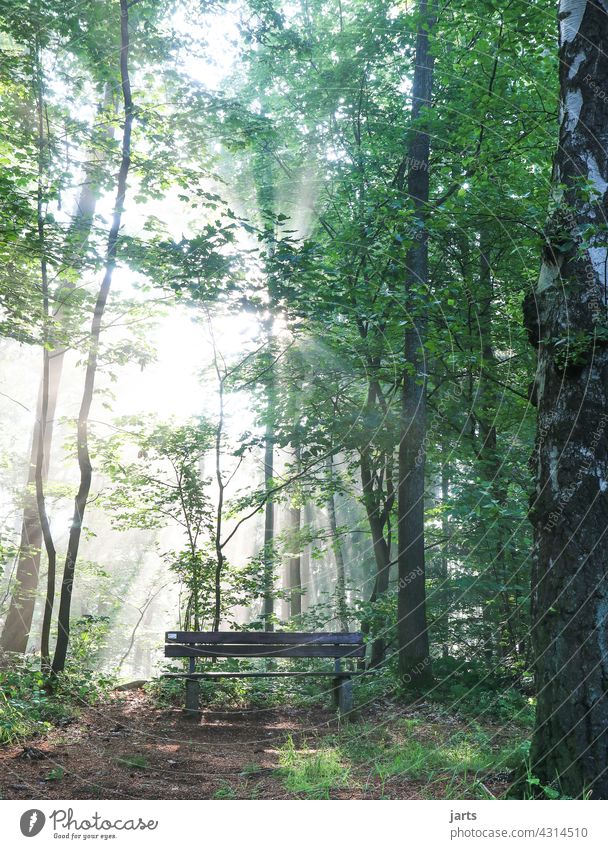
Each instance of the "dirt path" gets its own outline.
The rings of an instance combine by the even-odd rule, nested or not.
[[[280,751],[290,736],[296,747],[303,745],[313,751],[323,743],[323,737],[336,732],[336,714],[329,710],[296,708],[205,711],[200,723],[187,719],[179,709],[158,709],[139,691],[118,694],[107,703],[86,709],[79,719],[25,745],[0,749],[0,794],[3,799],[206,799],[215,798],[278,799],[293,798],[278,772]],[[328,797],[339,799],[368,798],[430,798],[425,783],[403,778],[382,784],[365,769],[360,776],[353,775],[348,787],[331,789]],[[441,786],[436,786],[433,796],[442,798]],[[499,781],[494,788],[500,793]]]
[[[49,798],[127,798],[165,799],[236,798],[289,798],[283,785],[273,773],[278,765],[279,748],[291,734],[296,740],[305,734],[308,740],[328,731],[336,716],[331,711],[265,710],[205,712],[200,724],[185,718],[180,710],[155,709],[144,695],[138,692],[123,694],[96,708],[88,708],[78,720],[24,746],[0,749],[0,789],[4,799]]]

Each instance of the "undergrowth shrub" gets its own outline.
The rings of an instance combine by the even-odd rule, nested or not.
[[[73,637],[64,672],[51,681],[46,681],[40,670],[40,659],[32,655],[12,660],[8,658],[4,666],[0,667],[0,744],[12,744],[45,731],[54,725],[65,723],[75,718],[81,707],[98,702],[107,696],[114,683],[114,678],[99,672],[98,652],[100,647],[99,639],[104,632],[97,621],[91,622],[90,617],[75,621],[73,628]]]

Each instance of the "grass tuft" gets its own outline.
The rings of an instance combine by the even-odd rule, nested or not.
[[[297,796],[309,799],[329,799],[331,790],[347,787],[349,782],[350,769],[342,763],[339,750],[331,747],[325,747],[315,750],[305,749],[297,749],[290,735],[281,751],[280,756],[280,768],[278,772],[287,790]]]

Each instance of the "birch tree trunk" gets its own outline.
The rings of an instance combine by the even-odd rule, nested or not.
[[[425,449],[426,423],[426,381],[423,348],[426,329],[420,295],[426,293],[428,282],[428,236],[426,230],[427,207],[429,196],[429,165],[430,137],[420,120],[422,109],[430,107],[433,77],[434,57],[429,48],[429,34],[435,23],[434,0],[420,0],[412,96],[412,128],[408,150],[407,194],[413,202],[418,231],[406,258],[406,300],[409,326],[405,332],[404,351],[406,364],[402,384],[398,495],[398,620],[397,629],[400,675],[404,683],[416,687],[425,685],[431,678],[431,670],[426,612],[424,532]]]
[[[554,158],[552,211],[546,224],[542,266],[535,291],[525,300],[525,323],[538,355],[535,389],[538,416],[535,452],[536,483],[529,514],[534,527],[533,600],[532,637],[535,656],[537,711],[531,758],[534,775],[574,798],[591,791],[593,799],[608,799],[608,577],[606,566],[608,515],[608,327],[606,312],[607,276],[606,224],[608,220],[608,99],[604,95],[608,88],[608,3],[562,0],[559,11],[560,141]]]

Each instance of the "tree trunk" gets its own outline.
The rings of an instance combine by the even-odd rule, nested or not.
[[[216,509],[214,542],[216,557],[214,581],[214,614],[212,631],[218,632],[220,626],[222,607],[222,578],[225,558],[222,542],[222,534],[225,486],[221,465],[225,411],[224,410],[224,401],[225,379],[220,371],[217,353],[215,349],[215,341],[211,333],[214,347],[214,360],[218,383],[219,409],[215,443],[215,469],[218,492]]]
[[[40,469],[42,486],[47,481],[57,395],[63,358],[45,357],[48,361],[48,378],[46,384],[43,375],[39,387],[36,418],[30,452],[30,463],[26,487],[17,566],[9,608],[2,632],[1,644],[4,651],[24,654],[27,648],[37,593],[43,539],[36,492],[36,480],[41,439],[43,460]],[[46,396],[46,422],[42,420],[43,396]]]
[[[304,613],[311,607],[314,602],[311,598],[314,590],[313,583],[313,570],[311,567],[311,543],[307,543],[304,547],[301,554],[301,579],[303,588],[306,590],[301,599],[301,612]],[[313,509],[309,501],[303,505],[302,512],[302,516],[303,524],[307,527],[313,525],[315,517]]]
[[[55,346],[50,338],[48,353],[48,379],[45,390],[43,376],[39,384],[36,420],[31,444],[29,470],[25,493],[18,559],[11,599],[0,642],[2,649],[8,652],[25,653],[31,628],[37,592],[41,557],[42,535],[35,492],[36,473],[41,423],[44,431],[43,444],[43,463],[41,471],[42,486],[47,484],[57,402],[65,355],[67,348],[62,344]],[[70,227],[68,242],[73,243],[66,253],[63,266],[73,267],[84,253],[88,242],[99,192],[99,155],[95,152],[89,157],[85,170],[83,182]],[[106,110],[113,100],[107,85],[103,104],[98,111],[99,122],[102,126],[101,134],[109,139],[113,136],[113,126],[107,121]],[[64,323],[66,312],[66,298],[73,285],[66,285],[64,297],[60,299],[54,318],[55,323]],[[41,417],[42,395],[46,395],[47,414],[43,423]]]
[[[274,557],[274,502],[272,496],[268,496],[265,504],[264,527],[264,583],[263,616],[265,631],[274,631],[274,582],[275,578]],[[274,472],[274,451],[273,444],[274,438],[272,422],[268,421],[266,426],[264,464],[264,481],[266,494],[270,491]],[[268,414],[272,405],[272,401],[269,392],[268,405]]]
[[[450,530],[446,509],[449,502],[449,475],[447,463],[447,442],[442,442],[441,486],[441,525],[443,542],[441,549],[440,572],[440,589],[439,596],[441,612],[442,656],[445,660],[449,655],[449,646],[450,610],[451,598],[449,582],[450,581],[448,551]]]
[[[553,172],[553,211],[546,225],[543,261],[537,288],[525,301],[525,321],[531,340],[539,349],[535,386],[538,416],[535,452],[536,484],[530,511],[535,537],[532,589],[532,636],[535,653],[537,711],[531,758],[533,772],[545,786],[551,784],[575,799],[590,791],[594,799],[608,799],[608,580],[606,572],[606,532],[608,525],[608,343],[606,308],[608,254],[604,229],[608,216],[608,101],[597,94],[608,90],[608,18],[603,3],[561,1],[560,9],[560,69],[561,125]]]
[[[407,254],[406,298],[411,325],[405,332],[404,349],[406,365],[402,381],[401,426],[399,450],[398,513],[398,622],[397,626],[400,676],[406,685],[425,686],[431,679],[431,670],[426,612],[424,528],[425,450],[426,424],[426,382],[424,356],[425,321],[419,292],[426,293],[428,282],[428,236],[426,230],[427,207],[429,196],[429,164],[430,138],[421,121],[421,109],[430,107],[432,87],[434,58],[429,49],[429,35],[435,23],[434,1],[420,0],[412,99],[412,128],[408,152],[409,171],[406,190],[413,203],[418,229],[417,235]]]
[[[297,620],[302,614],[302,544],[301,540],[302,510],[300,502],[300,489],[297,483],[292,491],[292,502],[288,509],[289,523],[289,543],[292,555],[288,558],[286,572],[286,582],[289,593],[287,601],[287,612],[290,619]],[[295,472],[298,476],[301,471],[301,400],[302,383],[301,379],[289,382],[289,400],[288,413],[292,422],[293,431],[291,439]],[[293,363],[303,370],[304,366],[296,349]]]
[[[339,624],[342,631],[349,631],[348,613],[348,609],[346,597],[346,577],[345,566],[342,547],[338,533],[334,494],[332,489],[327,502],[327,505],[332,543],[336,565],[336,605]],[[333,483],[333,458],[330,454],[327,459],[327,466],[330,482]]]
[[[91,484],[92,470],[88,446],[88,422],[93,396],[97,367],[101,324],[110,290],[117,252],[118,236],[121,224],[130,162],[131,134],[133,119],[133,107],[128,66],[129,37],[128,24],[128,0],[120,0],[120,71],[125,117],[122,144],[121,166],[118,173],[116,199],[108,241],[104,276],[96,299],[90,334],[90,340],[83,395],[77,423],[77,449],[80,474],[80,485],[76,496],[63,574],[58,619],[58,635],[52,667],[54,675],[64,670],[69,639],[71,596],[84,516]]]
[[[289,599],[289,610],[291,619],[296,619],[302,614],[302,588],[301,565],[301,555],[299,551],[288,559],[288,588],[290,592]],[[289,526],[294,541],[292,545],[300,545],[299,538],[301,527],[301,507],[289,507]]]
[[[371,604],[376,602],[380,596],[388,591],[390,572],[390,553],[389,546],[384,534],[385,522],[382,515],[382,507],[379,501],[379,495],[374,492],[371,464],[367,450],[362,450],[360,456],[360,473],[364,500],[371,536],[376,568],[376,573],[373,590],[370,599]],[[369,665],[374,668],[383,663],[386,650],[386,640],[383,635],[379,635],[372,642]]]
[[[48,562],[48,576],[41,644],[41,659],[43,671],[48,671],[49,661],[49,640],[50,622],[53,606],[55,585],[56,553],[46,507],[43,477],[44,470],[48,470],[48,460],[45,460],[45,434],[48,416],[49,388],[49,358],[50,314],[48,273],[44,220],[44,186],[47,170],[46,164],[48,139],[45,135],[44,80],[40,59],[40,44],[36,42],[35,52],[36,60],[36,77],[38,132],[38,148],[37,229],[39,242],[41,281],[43,334],[42,343],[43,362],[42,379],[42,389],[35,474],[35,484],[37,511]]]

